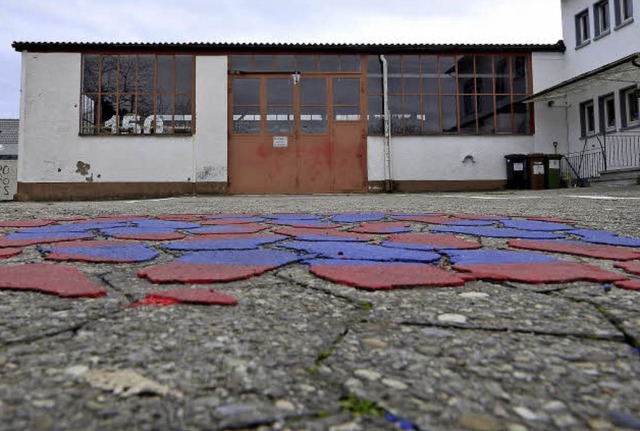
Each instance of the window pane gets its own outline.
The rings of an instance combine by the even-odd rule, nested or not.
[[[254,55],[254,71],[259,72],[268,72],[272,71],[273,65],[273,59],[271,55]]]
[[[360,82],[359,78],[333,78],[333,101],[334,105],[360,105]]]
[[[420,96],[404,96],[404,131],[406,135],[417,135],[422,134],[422,125],[423,121],[421,101]]]
[[[306,134],[325,134],[327,130],[327,115],[325,107],[301,107],[300,121],[301,133]]]
[[[627,122],[635,122],[640,120],[639,100],[636,95],[634,90],[629,91],[631,92],[626,93],[627,111]]]
[[[440,132],[440,124],[439,103],[437,94],[430,96],[423,96],[422,100],[424,124],[423,128],[424,132],[429,133],[436,133]]]
[[[403,55],[403,72],[405,75],[412,74],[416,75],[420,73],[420,57],[417,55]]]
[[[156,120],[158,124],[156,131],[158,133],[169,134],[173,133],[173,99],[172,95],[157,95],[156,111],[157,115]]]
[[[134,93],[136,90],[136,71],[137,59],[135,55],[119,55],[119,76],[118,87],[120,92],[129,93]]]
[[[192,100],[191,95],[177,95],[174,100],[174,133],[191,133],[192,125]]]
[[[529,104],[520,102],[514,104],[514,113],[515,133],[520,134],[531,134],[530,125]]]
[[[252,55],[232,55],[230,58],[230,70],[235,71],[252,71]]]
[[[489,56],[475,56],[476,70],[476,92],[479,94],[493,94],[493,58]]]
[[[97,95],[83,95],[82,99],[81,118],[81,134],[95,134],[97,130],[98,100]]]
[[[442,94],[456,94],[456,84],[455,57],[451,56],[441,56],[439,59],[439,70],[440,82],[441,90]]]
[[[495,90],[497,94],[509,94],[511,91],[510,66],[510,57],[495,57]]]
[[[516,94],[528,94],[528,65],[526,57],[519,56],[517,57],[513,57],[513,88],[514,88],[513,92]]]
[[[399,135],[403,134],[404,130],[403,125],[403,115],[402,96],[389,96],[389,107],[391,118],[391,133],[395,135]]]
[[[422,67],[421,71],[422,81],[422,94],[438,94],[437,60],[437,56],[429,55],[431,56],[422,56]]]
[[[360,112],[360,107],[344,106],[338,106],[334,108],[334,116],[336,121],[360,121],[361,117]]]
[[[477,132],[476,121],[476,95],[460,95],[459,99],[460,113],[460,128],[461,132],[473,133]]]
[[[163,123],[161,119],[156,120],[154,113],[154,97],[151,95],[142,95],[138,97],[137,114],[139,118],[139,121],[142,125],[142,133],[149,134],[162,133],[163,129]]]
[[[382,94],[383,92],[383,88],[382,75],[373,77],[369,74],[367,74],[368,78],[367,81],[368,93],[371,94]]]
[[[256,134],[260,132],[261,121],[260,114],[260,107],[234,107],[233,116],[233,132],[241,134]]]
[[[153,93],[155,85],[155,56],[151,55],[140,55],[138,58],[138,72],[137,91],[140,93]]]
[[[318,72],[318,57],[314,55],[298,55],[296,58],[297,71],[298,70],[301,72]]]
[[[267,81],[267,105],[293,105],[293,81],[289,78],[269,78]]]
[[[368,133],[371,135],[378,135],[383,133],[383,125],[384,121],[383,114],[383,96],[370,96],[368,99]]]
[[[382,64],[378,56],[373,55],[369,55],[368,57],[367,55],[367,74],[377,74],[382,75]]]
[[[415,94],[417,95],[421,93],[421,79],[419,78],[419,74],[412,74],[408,76],[405,73],[404,84],[404,94]]]
[[[173,74],[174,70],[173,69],[174,65],[173,56],[157,56],[158,78],[158,93],[171,93],[174,91],[173,82]]]
[[[102,73],[101,92],[106,93],[115,93],[117,90],[117,56],[108,56],[104,55],[106,56],[102,56]]]
[[[260,79],[251,79],[235,78],[232,83],[233,101],[234,105],[260,105]]]
[[[193,66],[192,68],[193,57],[184,55],[176,55],[176,87],[175,91],[179,93],[192,93],[192,78]]]
[[[442,96],[441,100],[442,120],[442,124],[443,132],[458,132],[457,100],[455,96]]]
[[[320,71],[325,72],[339,72],[339,57],[336,55],[322,55],[319,57],[320,61]]]
[[[459,56],[457,61],[458,71],[458,84],[459,92],[462,93],[471,94],[475,93],[474,72],[474,60],[473,56]]]
[[[103,134],[113,134],[117,133],[118,127],[118,121],[116,107],[116,95],[102,95],[100,102],[100,132]]]
[[[300,82],[300,100],[302,105],[326,105],[326,78],[303,78]]]
[[[99,55],[83,55],[83,93],[97,93],[99,85]]]
[[[389,94],[401,95],[403,92],[402,83],[402,79],[400,74],[396,74],[392,75],[389,75],[388,80],[388,88]]]
[[[283,72],[291,72],[295,71],[295,64],[293,55],[274,55],[274,71]]]
[[[496,109],[497,113],[496,124],[497,129],[495,130],[499,133],[512,133],[512,121],[511,114],[512,108],[510,98],[510,96],[506,96],[496,96]]]
[[[267,132],[273,134],[293,134],[293,107],[269,107],[267,111]]]
[[[141,129],[138,123],[138,118],[135,113],[136,105],[136,95],[127,95],[119,97],[119,116],[120,128],[119,130],[120,134],[137,134],[141,133]]]
[[[342,55],[340,59],[341,61],[341,70],[344,72],[357,72],[361,71],[361,60],[359,55]]]
[[[480,133],[492,134],[495,130],[494,117],[494,103],[493,96],[477,96],[478,110],[478,129]]]

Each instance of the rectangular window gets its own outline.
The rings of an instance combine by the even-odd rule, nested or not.
[[[589,135],[593,135],[595,132],[595,115],[594,104],[592,100],[580,103],[580,114],[581,136],[585,137]]]
[[[133,54],[122,55],[84,54],[82,60],[82,85],[80,134],[89,135],[192,134],[194,113],[193,99],[194,85],[194,57],[190,55],[165,55]]]
[[[589,13],[588,8],[575,16],[576,38],[576,47],[580,47],[586,44],[590,41],[590,24]]]
[[[609,33],[610,29],[610,15],[609,0],[602,0],[594,5],[595,32],[595,37],[599,37]]]
[[[623,127],[631,127],[640,125],[640,114],[638,94],[639,90],[635,87],[631,87],[620,91],[620,95],[622,119],[621,117]]]
[[[614,0],[614,7],[615,21],[616,27],[618,27],[628,23],[633,20],[633,0]]]
[[[613,94],[610,94],[599,98],[599,108],[600,130],[602,132],[608,132],[615,131],[616,127],[616,119],[615,100]]]
[[[532,111],[527,103],[522,102],[530,93],[530,57],[526,55],[448,54],[431,54],[427,55],[387,55],[389,79],[389,106],[391,117],[391,134],[396,135],[459,134],[530,134],[532,130]],[[383,134],[382,106],[382,76],[379,58],[373,55],[368,57],[367,77],[369,108],[369,134]]]

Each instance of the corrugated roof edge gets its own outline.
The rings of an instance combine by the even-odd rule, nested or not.
[[[185,42],[181,43],[165,42],[158,43],[136,42],[30,42],[13,41],[12,46],[18,52],[26,51],[33,52],[81,52],[110,50],[125,51],[171,51],[226,52],[242,52],[259,50],[270,52],[284,51],[291,52],[334,52],[387,53],[418,52],[478,52],[499,51],[516,52],[520,51],[543,52],[564,52],[566,48],[564,41],[560,40],[554,44],[363,44],[283,43],[229,43]]]

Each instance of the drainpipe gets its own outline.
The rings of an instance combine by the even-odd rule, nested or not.
[[[388,79],[388,64],[384,55],[380,55],[380,60],[382,64],[383,72],[383,104],[384,126],[384,139],[383,143],[384,149],[385,189],[386,192],[393,192],[391,165],[391,155],[390,151],[391,135],[391,120],[389,108]]]

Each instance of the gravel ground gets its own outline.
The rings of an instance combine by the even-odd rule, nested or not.
[[[462,287],[365,292],[314,277],[304,266],[295,264],[250,279],[211,286],[238,299],[238,307],[179,305],[164,307],[128,307],[156,286],[137,277],[138,270],[152,264],[71,264],[109,292],[105,298],[72,300],[31,292],[0,291],[0,429],[7,430],[238,430],[487,430],[640,430],[640,322],[639,293],[586,282],[543,285],[473,281]],[[640,186],[626,188],[496,192],[490,193],[192,197],[138,201],[24,203],[0,202],[0,220],[129,214],[156,215],[179,213],[386,212],[424,212],[543,216],[571,219],[586,228],[602,229],[640,238]],[[22,254],[2,261],[2,265],[43,260],[33,245]],[[612,262],[563,256],[569,260],[594,263],[613,270]],[[505,240],[483,240],[484,247],[501,248]],[[168,284],[166,290],[185,286]]]

